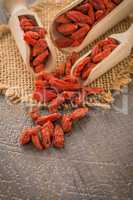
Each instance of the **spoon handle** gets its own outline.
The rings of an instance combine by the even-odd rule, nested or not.
[[[129,45],[130,43],[131,49],[133,46],[133,23],[128,30],[124,33],[126,38],[127,38]]]

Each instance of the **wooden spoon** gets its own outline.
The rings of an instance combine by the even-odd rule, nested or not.
[[[36,13],[33,12],[29,10],[23,2],[22,3],[16,4],[13,8],[11,12],[11,16],[9,21],[9,25],[13,36],[15,40],[19,50],[24,62],[30,71],[35,75],[35,73],[30,65],[30,49],[29,45],[27,45],[23,38],[24,37],[24,33],[20,26],[19,17],[19,16],[24,15],[30,15],[35,18],[36,21],[39,27],[43,27],[42,23],[41,22]],[[45,37],[45,39],[47,42],[50,53],[50,54],[47,61],[45,70],[49,72],[53,71],[55,69],[56,61],[56,56],[55,49],[53,44],[47,34]]]
[[[75,51],[79,52],[85,48],[85,47],[96,39],[110,29],[119,22],[128,16],[129,14],[133,9],[133,0],[123,0],[120,4],[115,7],[112,11],[97,23],[96,23],[88,33],[83,41],[79,46],[75,47],[62,48],[61,50],[66,52],[70,52]],[[80,4],[84,0],[77,0],[63,9],[56,15],[51,24],[50,28],[50,32],[51,38],[53,41],[54,42],[57,37],[61,36],[61,34],[56,31],[56,21],[55,23],[56,18],[63,14],[72,9],[76,6]]]

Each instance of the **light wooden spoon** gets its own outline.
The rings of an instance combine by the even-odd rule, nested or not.
[[[73,47],[63,48],[60,50],[67,52],[77,51],[78,52],[84,49],[85,47],[96,39],[110,29],[119,22],[128,16],[131,11],[133,11],[133,0],[124,0],[106,16],[93,26],[91,30],[90,30],[85,38],[82,43],[77,47]],[[82,2],[84,0],[77,0],[63,9],[56,15],[51,24],[50,28],[50,32],[51,38],[53,41],[54,42],[57,37],[61,36],[61,34],[56,31],[56,24],[55,22],[56,18],[70,10]]]
[[[84,85],[88,85],[112,68],[114,66],[130,55],[132,47],[133,47],[133,23],[130,28],[125,33],[115,34],[114,34],[108,37],[116,39],[119,43],[118,47],[112,51],[112,53],[102,61],[94,67],[89,75],[87,80],[84,83]],[[82,59],[90,55],[91,54],[91,50],[83,56],[76,62],[72,68],[71,73],[72,77],[75,69],[75,68],[79,62],[81,62]]]
[[[34,17],[38,25],[38,26],[43,27],[43,26],[39,18],[38,18],[37,14],[29,10],[23,2],[15,5],[14,6],[11,12],[11,16],[9,21],[9,25],[13,36],[15,40],[19,50],[24,62],[30,71],[35,75],[35,73],[30,65],[30,49],[29,45],[27,45],[23,38],[24,37],[24,33],[20,26],[19,18],[18,17],[22,15],[30,15]],[[49,72],[53,71],[55,69],[56,61],[56,56],[55,49],[53,44],[47,34],[45,37],[45,39],[47,42],[50,53],[49,58],[48,56],[48,61],[47,61],[45,70]]]

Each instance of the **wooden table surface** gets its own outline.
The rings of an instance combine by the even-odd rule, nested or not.
[[[112,110],[104,111],[95,111],[90,114],[90,118],[86,118],[81,122],[76,124],[73,132],[71,136],[66,138],[66,144],[64,149],[60,151],[53,149],[47,151],[41,152],[36,151],[31,145],[24,148],[20,147],[18,143],[19,132],[25,127],[31,125],[31,123],[26,115],[26,108],[22,105],[11,105],[0,95],[0,200],[81,200],[133,200],[133,84],[131,84],[127,93],[117,96],[114,108]],[[128,100],[128,115],[117,111],[121,106],[123,99]],[[0,10],[0,15],[1,21],[7,21],[2,10]]]

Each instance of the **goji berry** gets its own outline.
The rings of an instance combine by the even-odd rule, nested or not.
[[[64,134],[63,130],[60,125],[56,125],[55,128],[53,138],[53,143],[54,147],[59,148],[63,148],[64,146]]]

